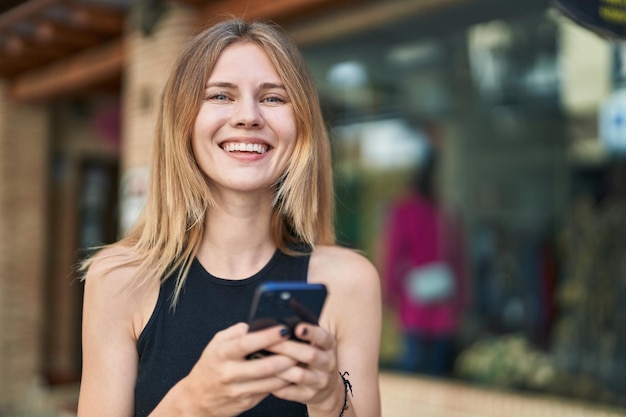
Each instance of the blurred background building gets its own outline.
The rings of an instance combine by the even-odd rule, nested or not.
[[[82,288],[72,267],[88,247],[114,241],[134,220],[145,196],[157,103],[168,69],[187,38],[225,14],[273,20],[283,25],[299,44],[315,76],[333,142],[340,243],[363,250],[383,271],[387,215],[392,202],[406,192],[408,182],[433,148],[439,154],[438,191],[442,203],[461,218],[468,274],[468,305],[454,338],[454,361],[444,378],[402,373],[393,365],[402,348],[393,304],[386,307],[381,361],[384,416],[626,415],[626,116],[624,46],[578,25],[542,0],[310,0],[270,1],[226,0],[26,0],[0,3],[0,416],[72,414],[81,365],[80,332]]]

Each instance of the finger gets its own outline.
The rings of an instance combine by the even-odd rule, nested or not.
[[[294,383],[292,382],[272,391],[272,394],[278,398],[305,403],[309,402],[311,398],[315,395],[321,385],[317,383]],[[303,375],[304,376],[294,379],[299,379],[303,381],[312,377],[310,376],[307,377]],[[289,381],[286,377],[285,380]]]
[[[242,336],[246,334],[248,330],[248,326],[246,323],[240,322],[225,329],[221,331],[217,332],[213,338],[214,341],[218,342],[222,342],[235,339]]]
[[[316,399],[323,399],[326,395],[323,393],[335,390],[341,385],[341,381],[338,381],[339,376],[338,372],[333,371],[329,372],[325,372],[295,367],[281,374],[280,377],[286,380],[296,381],[277,390],[271,393],[278,398],[306,403],[310,403]]]
[[[274,326],[269,328],[252,332],[248,332],[245,336],[234,340],[236,345],[233,349],[237,352],[239,357],[246,357],[256,352],[263,350],[267,350],[276,345],[285,341],[289,334],[289,329],[283,326]]]
[[[298,338],[304,341],[307,341],[323,350],[329,350],[334,348],[335,344],[335,338],[327,331],[319,326],[306,323],[299,323],[295,330],[295,333]]]
[[[211,371],[215,380],[222,386],[230,386],[256,380],[262,380],[270,378],[275,378],[281,373],[292,367],[296,366],[297,362],[290,357],[278,355],[273,355],[256,360],[246,360],[241,356],[234,360],[225,356],[222,352],[229,352],[230,348],[227,347],[232,343],[228,342],[219,347],[217,359],[219,366],[213,366]]]
[[[310,368],[301,366],[294,366],[290,367],[279,374],[277,376],[282,379],[289,382],[291,384],[296,385],[319,386],[320,384],[318,377],[323,374]]]
[[[243,396],[247,396],[266,395],[271,392],[277,391],[279,392],[289,386],[290,382],[284,380],[278,377],[269,377],[271,378],[266,378],[246,381],[233,386],[232,386],[230,394],[233,398],[239,398]]]
[[[297,362],[293,359],[289,357],[281,355],[272,355],[263,358],[239,362],[233,365],[231,370],[233,375],[238,375],[238,379],[243,380],[256,380],[276,377],[289,369],[297,365]]]
[[[281,356],[285,356],[291,358],[302,367],[307,367],[327,371],[334,369],[336,361],[335,358],[334,350],[323,350],[316,346],[307,343],[291,341],[286,341],[272,347],[271,351]]]

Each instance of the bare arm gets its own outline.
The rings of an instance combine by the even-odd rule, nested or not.
[[[380,401],[378,371],[381,325],[382,318],[380,284],[378,273],[370,262],[356,253],[348,253],[345,262],[334,267],[333,282],[329,288],[334,294],[328,312],[334,316],[330,319],[336,323],[337,361],[338,372],[349,372],[345,377],[352,385],[352,394],[348,391],[348,408],[342,416],[380,417]],[[343,382],[340,389],[342,404],[344,397]]]
[[[329,297],[318,326],[300,324],[296,331],[301,339],[309,341],[311,346],[288,342],[276,347],[273,351],[292,358],[301,365],[282,373],[281,377],[291,382],[289,386],[273,393],[278,397],[306,403],[310,417],[342,416],[380,417],[380,404],[378,378],[378,369],[381,323],[381,303],[380,284],[377,272],[369,261],[352,251],[340,248],[326,247],[317,249],[310,261],[309,280],[327,284],[329,291]],[[352,394],[348,388],[347,409],[341,414],[346,396],[344,384],[340,375],[346,372],[345,377],[351,384]]]
[[[138,300],[133,298],[133,293],[129,291],[122,291],[122,284],[130,272],[128,269],[115,271],[105,275],[94,272],[106,264],[106,260],[95,262],[87,276],[85,283],[83,314],[83,365],[78,410],[78,416],[83,417],[112,416],[121,417],[132,417],[134,413],[134,400],[133,396],[138,364],[134,323],[137,314]]]

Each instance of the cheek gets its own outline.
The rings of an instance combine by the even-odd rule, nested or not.
[[[195,161],[201,171],[205,174],[207,174],[206,167],[211,164],[207,164],[205,153],[202,149],[202,143],[196,139],[195,133],[192,137],[191,142],[192,154]]]
[[[193,126],[191,145],[194,156],[197,162],[202,166],[202,161],[207,157],[206,155],[212,144],[212,140],[216,130],[217,130],[217,124],[207,114],[200,110]]]
[[[289,142],[292,146],[295,144],[297,136],[297,127],[295,117],[293,113],[294,112],[290,112],[283,117],[284,122],[280,126],[280,136],[285,142]]]
[[[201,169],[206,175],[206,168],[211,165],[208,161],[210,157],[209,149],[212,143],[210,139],[211,134],[207,129],[209,128],[202,123],[196,120],[192,134],[191,141],[191,148],[194,159]]]
[[[202,133],[204,130],[200,121],[197,118],[193,127],[191,141],[191,145],[194,157],[198,159],[202,145]]]
[[[212,125],[211,119],[209,114],[201,108],[198,114],[194,123],[193,132],[194,138],[198,138],[206,136],[210,134],[210,130]]]
[[[232,111],[230,106],[212,106],[206,103],[203,103],[198,112],[194,124],[194,135],[199,137],[210,138],[218,129],[226,124],[231,116]]]

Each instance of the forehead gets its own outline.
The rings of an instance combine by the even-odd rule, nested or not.
[[[281,79],[274,65],[263,48],[257,44],[252,42],[236,42],[223,50],[218,59],[209,77],[209,81],[214,81],[219,78],[220,80],[226,78],[230,80],[254,80],[258,79],[264,82],[272,81],[280,83]]]

